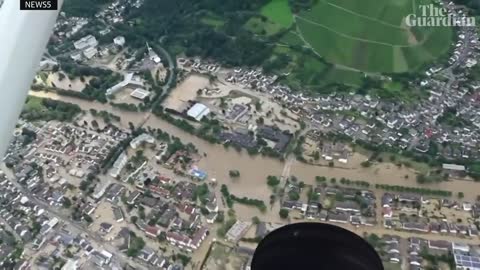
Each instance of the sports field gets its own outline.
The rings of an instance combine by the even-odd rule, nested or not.
[[[297,14],[292,14],[288,4],[288,0],[273,0],[260,10],[270,21],[279,25],[283,28],[287,28],[295,22],[297,28],[280,40],[282,43],[297,46],[301,44],[314,50],[316,54],[337,65],[368,72],[403,72],[417,69],[445,54],[450,48],[453,35],[453,29],[444,27],[419,27],[412,29],[405,24],[405,16],[414,13],[419,14],[419,4],[429,4],[433,0],[318,0],[314,6]]]

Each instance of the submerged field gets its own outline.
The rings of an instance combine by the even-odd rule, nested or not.
[[[301,46],[313,49],[316,54],[329,62],[347,69],[368,72],[403,72],[415,70],[444,55],[450,48],[453,32],[452,28],[438,27],[431,27],[411,28],[406,25],[404,18],[409,14],[418,13],[420,4],[428,4],[431,0],[386,0],[382,1],[372,0],[318,0],[312,8],[293,14],[289,6],[288,0],[273,0],[260,10],[267,20],[259,20],[257,26],[262,29],[262,22],[267,30],[262,32],[272,35],[282,30],[289,30],[279,42],[288,45]],[[279,28],[272,27],[275,23]]]

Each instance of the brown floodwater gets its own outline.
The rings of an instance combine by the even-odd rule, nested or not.
[[[271,191],[266,184],[266,176],[271,175],[281,176],[284,168],[284,163],[277,160],[261,156],[252,157],[244,151],[238,153],[234,148],[226,149],[221,145],[211,144],[193,135],[187,133],[159,118],[152,116],[145,122],[145,127],[159,128],[179,138],[185,143],[193,143],[199,150],[200,154],[206,153],[197,166],[207,172],[209,179],[215,178],[219,184],[228,184],[231,193],[237,196],[245,196],[264,200],[268,204]],[[415,171],[406,167],[399,168],[391,163],[384,163],[368,168],[361,167],[360,162],[365,159],[357,153],[347,168],[334,168],[309,165],[294,160],[289,173],[296,176],[307,184],[315,184],[315,176],[335,177],[337,180],[343,177],[354,180],[364,180],[374,184],[383,184],[419,187],[415,180]],[[104,104],[82,100],[75,98],[55,95],[55,93],[31,92],[32,95],[57,99],[78,104],[82,109],[87,110],[93,108],[97,110],[105,110],[117,115],[121,116],[121,123],[123,127],[128,127],[129,122],[136,124],[142,123],[149,114],[141,112],[125,112]],[[480,193],[479,185],[475,182],[459,180],[420,186],[427,188],[449,190],[455,194],[461,191],[465,193],[465,199],[474,200]],[[239,170],[241,175],[238,179],[232,179],[227,175],[231,169]],[[239,216],[251,217],[251,214],[242,207],[238,209]]]

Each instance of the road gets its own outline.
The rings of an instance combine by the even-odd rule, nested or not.
[[[112,254],[123,264],[129,264],[139,269],[147,269],[142,265],[136,262],[129,258],[114,246],[104,241],[99,235],[88,230],[79,224],[71,221],[69,217],[59,212],[51,206],[46,203],[42,201],[37,199],[31,192],[27,190],[18,182],[10,169],[6,168],[5,164],[3,162],[0,167],[7,177],[10,182],[15,185],[15,187],[19,189],[23,195],[27,197],[30,201],[43,208],[52,216],[57,218],[65,224],[74,228],[83,234],[87,235],[89,241],[104,249]]]

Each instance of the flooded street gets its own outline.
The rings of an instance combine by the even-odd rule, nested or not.
[[[145,122],[145,127],[159,128],[179,138],[185,143],[193,143],[199,150],[200,154],[206,153],[198,165],[203,170],[207,171],[210,178],[216,178],[219,184],[227,184],[232,194],[241,197],[245,196],[263,200],[268,204],[271,191],[266,184],[266,176],[271,175],[281,176],[285,164],[275,159],[259,156],[251,157],[244,151],[238,152],[232,148],[226,149],[221,145],[211,144],[193,135],[187,133],[157,117],[152,116]],[[416,175],[413,170],[405,167],[400,168],[387,162],[366,169],[357,164],[350,164],[349,168],[334,168],[319,166],[314,166],[294,161],[291,168],[290,173],[296,176],[307,184],[315,184],[315,176],[335,177],[337,180],[343,177],[354,180],[364,180],[374,184],[380,184],[399,185],[415,187],[419,186],[416,182]],[[56,95],[55,93],[31,92],[31,95],[56,99],[77,104],[84,110],[94,109],[99,110],[105,110],[121,117],[121,123],[123,127],[128,127],[129,122],[136,124],[142,123],[149,114],[141,112],[126,112],[101,103],[82,100],[70,97]],[[453,181],[421,186],[427,188],[449,190],[455,195],[460,191],[465,193],[465,199],[473,201],[480,193],[478,184],[473,181]],[[228,175],[229,170],[239,170],[241,175],[238,179],[231,179]],[[238,209],[239,214],[249,212]],[[250,213],[246,218],[252,218]],[[262,215],[257,211],[260,217]]]

